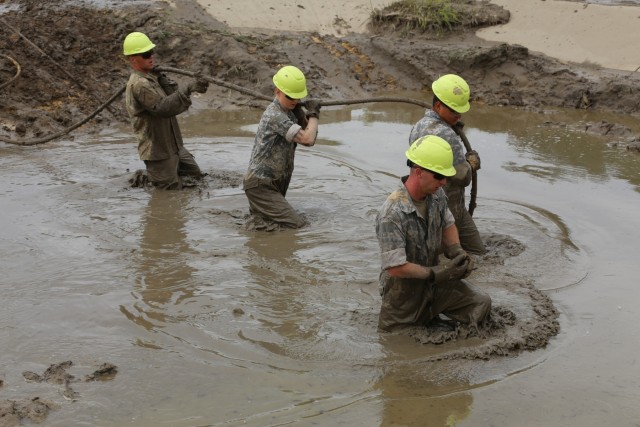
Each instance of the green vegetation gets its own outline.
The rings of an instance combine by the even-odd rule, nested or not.
[[[431,31],[438,33],[442,33],[446,30],[450,31],[453,27],[461,23],[461,18],[455,3],[453,0],[401,0],[388,6],[381,10],[374,10],[371,15],[371,19],[374,24],[390,25],[395,28],[407,31],[416,30],[424,32]]]

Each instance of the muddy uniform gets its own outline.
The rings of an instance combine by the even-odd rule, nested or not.
[[[147,74],[137,71],[133,71],[127,84],[126,91],[126,107],[132,121],[133,128],[138,140],[138,150],[140,158],[145,163],[149,180],[157,187],[167,189],[182,189],[180,175],[186,175],[201,176],[201,171],[192,155],[184,148],[181,133],[176,116],[188,109],[191,104],[190,98],[182,90],[178,90],[178,85],[165,76],[158,77],[151,73]]]
[[[275,99],[264,112],[258,127],[248,169],[244,176],[243,187],[249,201],[251,213],[259,215],[269,220],[291,228],[299,228],[306,224],[304,218],[293,209],[285,198],[293,172],[295,152],[297,144],[292,140],[301,129],[293,112],[286,112]]]
[[[445,189],[448,199],[448,205],[455,219],[462,247],[468,252],[475,254],[484,254],[486,250],[476,226],[465,206],[465,187],[471,183],[472,175],[471,167],[466,160],[463,142],[450,125],[441,119],[437,113],[432,110],[427,110],[426,115],[413,126],[409,140],[409,145],[421,137],[431,134],[441,137],[449,143],[452,149],[454,157],[454,166],[457,172],[455,176],[447,179]]]
[[[455,280],[439,285],[419,279],[391,277],[386,270],[410,262],[426,267],[437,265],[443,230],[454,224],[454,219],[447,206],[447,199],[443,189],[438,189],[436,193],[426,197],[426,220],[419,212],[403,184],[399,189],[392,193],[383,205],[376,219],[376,232],[381,251],[382,269],[380,276],[380,291],[383,298],[379,318],[379,328],[387,331],[404,326],[418,326],[425,325],[440,313],[465,324],[479,324],[485,319],[491,309],[491,300],[488,295],[465,280]]]

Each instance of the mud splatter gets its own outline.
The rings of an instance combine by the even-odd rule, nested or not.
[[[483,237],[487,251],[484,255],[480,256],[479,264],[488,265],[503,265],[506,258],[515,257],[525,251],[526,247],[523,243],[518,241],[510,236],[497,234],[493,234]]]
[[[12,400],[0,400],[0,427],[7,427],[20,426],[26,420],[36,423],[43,423],[50,411],[61,407],[56,402],[38,397],[34,397],[30,399]],[[33,383],[48,383],[62,385],[61,395],[68,401],[76,401],[81,395],[71,388],[71,384],[82,381],[67,371],[74,365],[71,360],[50,365],[41,375],[31,371],[24,371],[22,375],[25,381]],[[103,363],[99,368],[84,377],[84,381],[106,381],[114,379],[118,371],[117,366],[110,363]]]
[[[36,423],[42,423],[46,418],[51,410],[59,408],[59,405],[52,401],[42,399],[36,397],[32,399],[12,400],[0,400],[0,427],[11,427],[23,425],[22,422],[26,420]]]
[[[40,375],[30,371],[23,372],[23,376],[27,382],[47,382],[57,384],[65,384],[75,379],[75,377],[66,371],[72,366],[73,362],[71,361],[66,361],[56,364],[54,364],[47,368],[42,375]]]

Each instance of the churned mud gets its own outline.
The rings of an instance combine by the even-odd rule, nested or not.
[[[12,427],[22,425],[23,420],[27,420],[36,423],[40,423],[45,420],[50,411],[60,407],[55,402],[36,397],[32,399],[12,400],[0,400],[0,427]]]
[[[73,366],[73,361],[65,361],[51,365],[41,374],[25,370],[22,374],[25,381],[33,383],[48,383],[60,386],[60,393],[65,400],[76,401],[82,396],[72,388],[72,384],[83,381],[107,381],[113,379],[119,370],[114,364],[104,363],[95,370],[81,378],[77,378],[68,371]],[[0,427],[10,427],[22,425],[25,420],[35,423],[43,423],[50,411],[59,408],[61,404],[52,400],[39,397],[34,397],[29,399],[11,400],[0,400]]]
[[[488,359],[493,356],[506,356],[515,355],[523,351],[544,348],[560,329],[558,318],[559,314],[549,297],[537,288],[531,281],[515,277],[502,267],[507,259],[517,256],[525,250],[525,245],[508,236],[491,235],[483,237],[488,250],[482,257],[476,257],[476,268],[468,280],[490,294],[492,298],[492,308],[490,317],[486,323],[477,328],[455,323],[443,317],[442,322],[426,328],[422,327],[408,328],[391,334],[408,335],[420,344],[429,344],[442,345],[440,351],[420,360],[427,361],[465,359]],[[356,312],[352,314],[353,321],[368,324],[372,329],[377,323],[377,310],[368,313]],[[467,340],[464,346],[447,346],[446,343],[453,343],[461,340]]]

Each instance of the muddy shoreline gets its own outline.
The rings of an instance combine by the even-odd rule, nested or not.
[[[398,22],[381,20],[372,26],[369,34],[348,34],[338,37],[312,33],[234,30],[205,13],[195,1],[183,2],[177,10],[163,2],[135,5],[127,3],[101,8],[85,5],[81,2],[20,0],[12,2],[17,8],[4,13],[0,25],[0,49],[20,64],[21,76],[3,89],[0,118],[0,134],[7,142],[40,138],[65,129],[85,117],[116,92],[127,80],[129,67],[121,53],[121,40],[129,31],[143,31],[156,41],[159,64],[195,71],[266,94],[272,93],[270,79],[274,68],[286,63],[299,64],[308,76],[311,95],[325,100],[363,97],[382,94],[430,99],[429,85],[437,76],[451,72],[462,74],[472,87],[472,103],[514,107],[551,114],[554,108],[578,109],[640,115],[640,74],[606,69],[587,64],[571,64],[531,52],[522,46],[483,41],[472,33],[479,27],[504,22],[510,14],[501,7],[482,2],[465,3],[470,17],[464,25],[448,32],[428,33],[398,31]],[[194,108],[228,109],[263,108],[262,101],[213,85]],[[74,132],[94,132],[117,123],[129,123],[121,97],[93,120]],[[13,78],[16,66],[4,56],[0,61],[0,84]],[[625,136],[617,135],[617,143],[637,143],[637,131],[628,129]],[[599,126],[584,124],[593,131]]]

